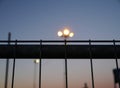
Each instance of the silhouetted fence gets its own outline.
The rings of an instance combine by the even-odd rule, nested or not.
[[[7,79],[9,62],[9,58],[14,58],[13,66],[12,79],[12,83],[11,88],[13,88],[14,83],[15,67],[15,60],[18,58],[37,58],[41,59],[48,58],[52,59],[53,58],[61,58],[65,59],[66,84],[66,88],[68,88],[68,84],[67,79],[68,81],[67,72],[67,59],[72,58],[86,59],[90,59],[91,73],[92,87],[94,88],[94,81],[93,64],[92,59],[99,59],[114,58],[116,62],[116,69],[114,72],[114,74],[116,74],[116,70],[118,75],[119,74],[118,61],[117,59],[120,58],[120,40],[69,40],[65,41],[51,40],[37,40],[39,41],[33,40],[11,40],[9,39],[8,41],[4,40],[0,40],[0,58],[7,58],[6,63],[6,69],[5,84],[5,88],[7,88]],[[39,88],[41,88],[41,63],[40,61],[39,70]],[[116,84],[116,80],[118,81],[119,79],[114,79]],[[117,75],[115,75],[115,77],[116,78],[119,76]]]

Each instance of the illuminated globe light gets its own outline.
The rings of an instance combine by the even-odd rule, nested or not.
[[[64,34],[60,31],[58,31],[58,36],[62,36]]]
[[[73,32],[69,32],[71,31],[67,28],[65,28],[61,31],[58,31],[58,36],[61,37],[65,38],[66,39],[69,37],[73,37],[74,35],[74,33]]]
[[[35,63],[39,63],[41,61],[39,59],[35,59],[34,62]]]
[[[74,35],[74,33],[72,31],[69,35],[69,37],[73,37]]]
[[[67,28],[65,30],[64,28],[63,34],[66,36],[68,36],[70,32]]]

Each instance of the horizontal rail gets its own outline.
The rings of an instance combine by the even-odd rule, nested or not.
[[[66,40],[66,42],[76,43],[79,42],[83,43],[81,42],[86,43],[90,43],[88,42],[95,43],[107,43],[120,42],[120,40]],[[54,42],[55,43],[60,42],[64,42],[64,40],[18,40],[17,39],[17,43],[37,43],[41,42],[46,43],[53,43]],[[0,43],[6,43],[10,42],[11,43],[15,43],[16,41],[16,40],[9,40],[11,41],[5,40],[0,40]]]
[[[65,45],[40,45],[42,46],[38,45],[0,45],[0,58],[14,58],[15,55],[15,58],[39,58],[40,54],[41,51],[41,58],[64,58],[65,56]],[[115,56],[115,52],[118,59],[119,57],[120,59],[120,45],[115,45],[115,48],[114,45],[90,45],[92,46],[86,45],[67,45],[66,48],[67,46],[66,55],[67,53],[67,58],[90,58],[89,51],[90,46],[91,48],[92,59],[93,58],[116,58]]]

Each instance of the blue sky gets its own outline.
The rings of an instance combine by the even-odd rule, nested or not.
[[[97,40],[108,39],[112,40],[113,39],[119,39],[120,37],[120,1],[118,0],[0,0],[0,40],[6,40],[8,36],[8,32],[12,32],[12,39],[15,40],[15,39],[22,40],[41,40],[39,39],[48,40],[60,40],[62,39],[57,36],[57,32],[67,26],[72,31],[75,33],[75,36],[70,39],[75,40],[85,40],[92,39]],[[43,79],[42,78],[43,82],[42,88],[47,88],[49,87],[54,88],[58,87],[63,88],[65,88],[64,75],[64,61],[62,60],[44,60],[43,63],[43,75],[42,73]],[[89,60],[70,60],[68,61],[69,69],[69,88],[82,88],[84,84],[84,82],[88,82],[89,88],[91,88],[90,67],[90,65]],[[112,69],[115,68],[115,64],[114,60],[94,60],[95,81],[96,83],[95,87],[98,88],[113,88],[113,78]],[[15,88],[32,88],[33,64],[33,60],[17,60],[16,67],[16,69]],[[4,79],[4,76],[5,60],[0,60],[0,78]],[[0,81],[1,82],[3,87],[4,80],[1,80]],[[11,63],[10,68],[11,70],[12,65]],[[52,79],[53,81],[49,80]],[[103,79],[106,78],[106,80]],[[12,59],[11,62],[12,64]],[[119,62],[120,64],[120,59]],[[28,79],[23,79],[26,78]],[[58,78],[59,80],[56,79]]]
[[[1,0],[0,5],[0,39],[7,39],[7,36],[8,32],[12,32],[12,39],[19,39],[17,40],[23,39],[21,40],[27,39],[31,40],[32,39],[52,39],[50,40],[58,39],[57,34],[58,30],[62,29],[67,26],[75,33],[75,35],[72,39],[80,40],[89,39],[119,39],[120,30],[120,24],[119,26],[120,20],[120,1],[118,0],[33,0],[10,0],[12,1],[6,0]]]

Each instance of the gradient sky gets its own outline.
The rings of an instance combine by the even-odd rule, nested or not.
[[[65,74],[64,63],[64,59],[45,59],[43,60],[42,61],[42,88],[65,88]],[[92,88],[91,81],[90,61],[89,59],[69,59],[68,62],[68,84],[69,88],[83,88],[85,82],[88,84],[89,88]],[[112,70],[116,67],[115,63],[115,59],[94,59],[93,62],[95,86],[95,88],[113,88],[114,86],[113,74]],[[33,59],[17,59],[16,62],[15,79],[15,81],[14,88],[33,88],[33,82],[34,70],[34,66]],[[5,66],[5,59],[0,59],[0,88],[4,88]],[[11,79],[12,67],[13,59],[10,59],[9,72],[9,77],[8,88],[11,88]],[[37,66],[37,75],[36,73],[37,81],[37,88],[38,88],[38,63]],[[119,67],[120,65],[120,60],[118,60],[119,62]]]
[[[12,32],[12,39],[15,40],[15,39],[22,40],[41,40],[39,39],[48,40],[61,40],[61,38],[57,37],[57,32],[67,26],[72,31],[75,33],[75,36],[70,39],[75,40],[80,40],[97,39],[95,40],[104,39],[119,39],[120,37],[120,1],[118,0],[0,0],[0,40],[6,40],[8,36],[8,32]],[[42,88],[65,88],[64,69],[64,60],[58,60],[43,60],[42,75]],[[84,82],[88,83],[89,88],[91,88],[91,87],[90,65],[89,60],[69,60],[68,63],[69,88],[81,88],[84,86]],[[112,69],[115,68],[115,61],[113,60],[94,60],[93,63],[94,63],[95,79],[95,88],[113,88],[113,78]],[[33,60],[20,60],[18,59],[16,63],[16,65],[15,88],[32,88],[33,86],[33,66],[34,68]],[[5,60],[0,60],[0,88],[3,88],[4,82]],[[9,75],[11,75],[12,66],[12,60],[10,60],[10,73]],[[12,81],[9,81],[9,87],[10,88],[10,82]],[[12,78],[9,76],[9,80]],[[120,59],[119,62],[120,64]]]
[[[75,34],[75,35],[72,39],[80,40],[87,39],[119,39],[120,37],[120,24],[120,1],[118,0],[33,0],[6,0],[0,0],[0,39],[7,39],[7,36],[8,32],[12,32],[12,39],[39,39],[52,39],[50,40],[57,39],[61,39],[57,37],[57,33],[58,31],[66,26],[70,27],[71,29]]]

